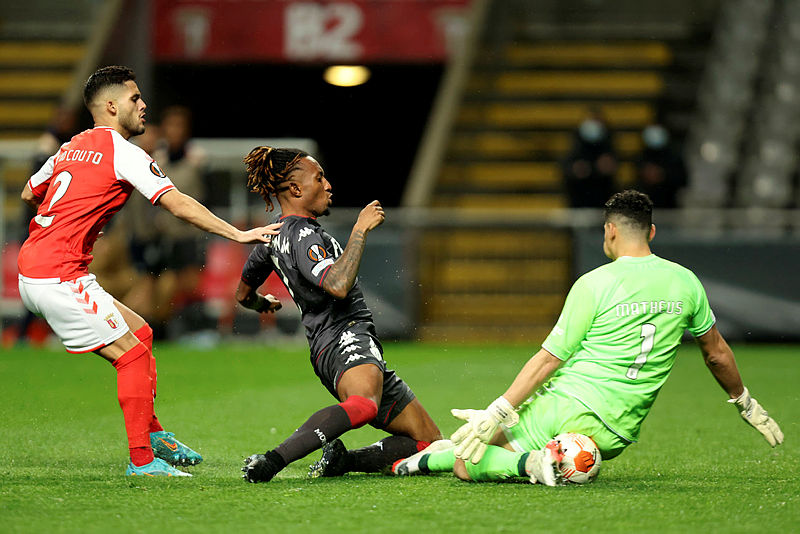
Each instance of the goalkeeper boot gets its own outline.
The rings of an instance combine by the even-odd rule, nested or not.
[[[242,476],[246,481],[251,483],[266,482],[270,481],[274,476],[286,466],[285,462],[279,454],[273,450],[263,454],[254,454],[244,460],[245,465],[240,469],[244,473]]]
[[[320,460],[314,463],[309,467],[308,476],[310,478],[341,476],[347,472],[346,463],[347,450],[341,439],[336,439],[324,445]]]
[[[174,438],[174,433],[162,431],[150,433],[151,447],[156,458],[160,458],[175,466],[190,466],[199,464],[203,459],[201,455]]]
[[[396,461],[392,466],[391,471],[394,475],[401,476],[409,476],[429,473],[427,466],[427,462],[428,456],[432,453],[454,448],[452,441],[448,439],[435,441],[423,450],[407,458]]]
[[[153,461],[142,466],[135,466],[131,461],[129,464],[126,471],[126,476],[148,476],[153,477],[157,476],[180,477],[191,477],[191,474],[179,470],[171,466],[161,458],[155,458]]]
[[[546,444],[543,449],[530,451],[529,455],[525,463],[525,469],[530,478],[531,484],[542,484],[548,486],[554,486],[567,485],[559,468],[564,455],[558,442],[554,440]]]

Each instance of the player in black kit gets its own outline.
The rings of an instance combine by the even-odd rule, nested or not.
[[[262,194],[269,212],[272,208],[271,196],[277,199],[282,211],[280,234],[267,245],[256,247],[248,257],[236,295],[239,303],[262,314],[278,310],[281,304],[270,295],[262,296],[256,290],[274,270],[279,275],[300,309],[309,343],[311,364],[323,384],[340,403],[323,408],[314,414],[280,445],[264,454],[253,455],[245,460],[244,477],[248,482],[266,482],[290,463],[324,446],[322,459],[311,467],[310,476],[336,476],[350,471],[377,472],[391,466],[394,461],[410,456],[441,437],[440,431],[411,390],[384,362],[370,313],[356,277],[368,233],[384,221],[384,211],[377,200],[362,209],[345,249],[317,223],[317,217],[328,214],[331,203],[331,186],[318,162],[307,153],[296,149],[256,147],[245,158],[248,174],[248,189]],[[392,435],[370,446],[348,451],[337,438],[345,432],[366,424],[384,430]]]

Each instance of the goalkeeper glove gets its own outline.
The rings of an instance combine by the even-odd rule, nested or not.
[[[467,422],[450,437],[454,444],[456,457],[471,461],[474,465],[479,462],[486,450],[487,445],[494,435],[500,423],[509,428],[517,424],[519,418],[514,408],[508,400],[502,396],[493,402],[484,410],[465,410],[455,409],[451,410],[452,416]]]
[[[743,392],[738,398],[726,401],[735,405],[741,416],[745,421],[761,433],[772,447],[782,443],[784,438],[783,434],[778,425],[769,415],[767,411],[751,396],[746,386]]]

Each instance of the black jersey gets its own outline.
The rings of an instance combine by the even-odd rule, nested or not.
[[[284,283],[301,312],[312,354],[316,354],[337,338],[339,334],[353,322],[372,322],[372,315],[366,304],[359,284],[358,279],[344,299],[336,299],[322,289],[323,282],[334,262],[343,252],[341,245],[319,225],[315,218],[291,215],[280,218],[283,223],[279,235],[273,237],[271,243],[258,245],[252,251],[243,269],[242,280],[254,289],[260,287],[271,272],[275,271]]]

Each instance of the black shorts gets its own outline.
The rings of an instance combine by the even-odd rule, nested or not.
[[[402,379],[398,377],[394,371],[387,368],[382,356],[382,347],[376,336],[373,325],[369,323],[355,323],[347,328],[336,341],[331,343],[316,355],[312,354],[311,361],[317,375],[322,383],[335,398],[339,399],[337,391],[339,380],[345,371],[360,365],[373,364],[380,368],[384,377],[382,397],[377,416],[369,424],[383,430],[415,397],[413,392]]]

